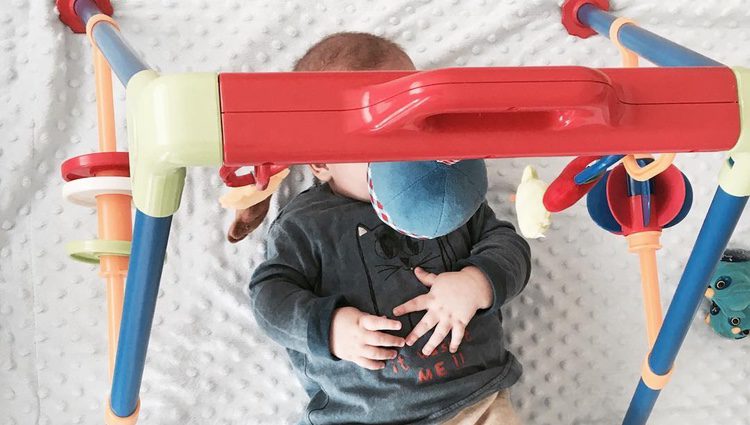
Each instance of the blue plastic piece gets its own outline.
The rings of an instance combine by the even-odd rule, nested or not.
[[[95,15],[101,13],[100,9],[97,6],[94,1],[88,0],[76,0],[74,4],[74,9],[76,13],[81,19],[84,25],[85,26],[89,19]]]
[[[608,168],[622,159],[625,155],[608,155],[601,158],[594,163],[588,166],[574,177],[574,182],[578,185],[582,185],[591,182],[606,172]]]
[[[640,182],[633,179],[628,174],[629,187],[634,186],[635,190],[631,190],[631,196],[641,196],[642,222],[643,226],[645,227],[649,225],[651,216],[651,180]],[[654,160],[650,159],[637,159],[636,161],[640,167],[644,167]]]
[[[645,227],[649,225],[651,217],[651,186],[649,180],[644,182],[640,182],[641,193],[642,203],[643,226]]]
[[[652,410],[661,391],[652,390],[640,379],[636,389],[636,394],[640,394],[639,398],[634,398],[631,402],[629,409],[623,421],[623,425],[629,425],[646,424]]]
[[[649,364],[652,371],[660,376],[666,374],[671,368],[690,327],[693,318],[699,306],[706,288],[742,213],[748,201],[748,197],[736,197],[728,194],[719,187],[711,204],[672,301],[667,312],[662,326],[649,357]],[[641,425],[645,423],[656,401],[659,392],[651,389],[640,382],[637,388],[623,422],[627,425]]]
[[[673,226],[679,223],[686,217],[690,210],[692,205],[693,199],[693,192],[691,184],[687,176],[683,173],[683,177],[685,184],[685,198],[683,202],[683,205],[679,213],[668,224],[664,225],[664,228],[668,228]]]
[[[612,233],[619,234],[622,232],[622,227],[616,220],[609,207],[606,190],[607,190],[607,182],[611,175],[608,170],[604,175],[587,194],[587,209],[593,221],[602,228]]]
[[[635,25],[625,24],[620,28],[619,39],[622,45],[640,56],[657,65],[662,66],[724,66],[723,64],[657,35]],[[585,4],[578,10],[578,19],[585,25],[589,26],[602,36],[609,37],[609,31],[612,24],[617,17],[590,4]]]
[[[93,38],[107,60],[112,70],[125,87],[132,76],[139,72],[150,68],[139,57],[123,38],[118,30],[108,23],[104,22],[96,25],[93,30]],[[77,0],[74,7],[77,13],[85,24],[93,16],[100,12],[96,5],[89,0]]]
[[[125,290],[122,317],[110,399],[112,411],[119,417],[128,417],[135,411],[138,400],[149,339],[172,217],[152,217],[136,210],[132,242],[132,248]]]

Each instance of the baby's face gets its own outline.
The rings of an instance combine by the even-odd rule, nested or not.
[[[334,191],[341,195],[369,203],[369,193],[367,181],[367,177],[368,163],[342,163],[338,164],[327,164],[330,174],[330,178],[329,183]]]

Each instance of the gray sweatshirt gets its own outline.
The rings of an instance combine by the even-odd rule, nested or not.
[[[303,192],[289,203],[271,226],[268,239],[267,258],[255,271],[249,287],[253,310],[259,326],[273,339],[287,349],[292,364],[311,400],[299,424],[433,424],[449,418],[462,409],[501,389],[511,387],[521,376],[521,366],[504,345],[500,307],[524,288],[530,274],[530,253],[528,244],[516,234],[511,224],[498,220],[485,202],[467,224],[447,235],[433,240],[416,240],[400,234],[381,222],[369,204],[335,194],[326,183]],[[334,357],[329,350],[329,332],[333,310],[348,305],[371,314],[393,317],[393,308],[429,290],[415,278],[413,269],[419,266],[432,273],[459,270],[470,265],[478,267],[487,276],[493,287],[494,299],[491,308],[479,312],[468,324],[465,337],[457,353],[449,353],[450,336],[428,357],[420,351],[433,332],[429,332],[413,346],[400,349],[398,358],[388,361],[384,370],[372,371]],[[403,329],[392,333],[405,337],[420,320],[424,311],[400,317]]]

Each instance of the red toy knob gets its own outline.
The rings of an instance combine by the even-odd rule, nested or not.
[[[584,26],[580,21],[578,17],[578,12],[581,6],[588,4],[592,5],[602,10],[608,11],[610,7],[608,0],[566,0],[561,7],[562,18],[562,22],[569,34],[583,38],[587,38],[597,33],[588,26]]]
[[[55,2],[59,13],[60,20],[70,28],[75,33],[86,33],[85,24],[75,11],[75,4],[78,0],[56,0]],[[95,4],[102,13],[111,16],[113,13],[113,8],[109,0],[88,0]]]

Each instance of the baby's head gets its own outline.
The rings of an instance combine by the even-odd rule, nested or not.
[[[345,32],[331,35],[323,39],[310,48],[295,64],[294,71],[350,71],[395,70],[414,70],[415,67],[408,55],[396,44],[384,38],[364,33]],[[315,177],[322,182],[327,182],[333,191],[341,195],[369,203],[369,193],[367,183],[367,163],[328,164],[318,163],[309,165]],[[270,197],[260,203],[244,210],[237,211],[236,217],[228,232],[228,240],[233,243],[243,239],[262,223],[269,209]]]
[[[354,71],[377,70],[415,70],[414,65],[408,55],[396,44],[384,38],[364,33],[347,33],[334,34],[323,39],[309,49],[303,57],[299,59],[294,68],[295,71]],[[318,180],[328,183],[333,191],[341,195],[355,199],[368,202],[369,198],[367,183],[367,163],[353,163],[331,164],[319,163],[310,165],[313,173]]]
[[[310,48],[295,64],[293,71],[357,71],[380,70],[414,70],[415,68],[410,58],[400,46],[384,38],[370,34],[353,32],[344,32],[334,34],[324,38]]]

